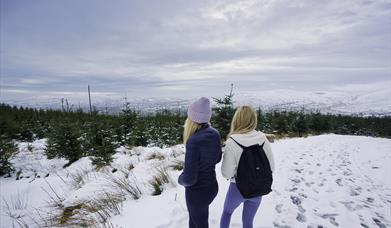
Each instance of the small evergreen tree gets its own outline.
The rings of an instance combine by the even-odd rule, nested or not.
[[[49,135],[48,142],[46,149],[46,154],[49,159],[56,157],[64,158],[70,161],[64,166],[68,166],[79,159],[84,156],[81,146],[80,137],[81,137],[80,130],[76,124],[73,124],[66,122],[62,123],[59,123],[54,127]]]
[[[120,143],[125,144],[131,146],[135,144],[135,136],[133,135],[138,117],[137,112],[130,107],[130,103],[125,100],[125,104],[121,114],[121,129],[123,137],[123,141]]]
[[[91,156],[92,164],[99,168],[103,166],[109,165],[112,161],[112,156],[115,152],[116,144],[115,139],[115,135],[111,129],[103,123],[96,122],[86,123],[88,130],[84,137],[83,148],[87,153],[87,154]]]
[[[319,112],[317,112],[313,114],[312,113],[311,118],[310,127],[316,134],[323,133],[329,132],[330,128],[330,124],[326,115],[323,115]]]
[[[259,106],[256,112],[257,114],[257,128],[261,131],[265,131],[266,127],[266,119],[263,113],[261,108]]]
[[[297,115],[294,122],[293,123],[293,131],[298,133],[299,137],[302,137],[303,133],[306,133],[308,129],[308,125],[307,121],[305,117],[304,110],[302,109]]]
[[[230,130],[230,125],[234,114],[233,101],[233,84],[231,84],[231,86],[230,93],[223,98],[213,98],[216,103],[216,107],[214,108],[213,109],[215,115],[213,117],[212,122],[214,127],[219,130],[220,134],[223,139],[226,139]]]
[[[16,152],[16,148],[13,142],[9,140],[4,137],[0,137],[0,176],[7,175],[9,176],[12,171],[14,170],[11,163],[9,161],[10,157]]]
[[[148,121],[147,121],[143,119],[139,119],[136,123],[134,130],[134,134],[133,132],[134,138],[133,136],[134,144],[132,145],[139,146],[147,146],[150,138],[150,136],[147,131],[147,129],[151,129],[151,127],[148,127]]]
[[[278,131],[280,133],[287,133],[289,128],[288,122],[287,119],[287,115],[285,111],[280,112],[278,111],[274,111],[273,114],[273,120],[272,118],[274,130]]]

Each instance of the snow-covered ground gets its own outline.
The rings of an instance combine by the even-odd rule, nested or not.
[[[255,227],[391,227],[391,139],[356,136],[344,136],[331,134],[304,138],[283,139],[271,144],[275,157],[277,170],[274,176],[273,192],[263,198],[261,206],[255,218]],[[142,193],[141,199],[134,200],[130,195],[125,196],[120,214],[114,212],[107,222],[116,227],[169,228],[178,228],[187,227],[188,219],[184,196],[184,188],[174,184],[180,172],[170,167],[178,160],[183,160],[183,146],[179,145],[169,148],[148,148],[138,147],[131,150],[119,148],[111,167],[96,171],[88,158],[83,158],[65,169],[61,168],[67,161],[59,159],[48,160],[42,155],[45,139],[30,143],[19,143],[19,153],[13,159],[16,169],[21,171],[22,178],[18,181],[15,174],[10,178],[0,178],[1,206],[0,227],[18,227],[17,222],[23,221],[31,227],[36,227],[43,219],[38,216],[39,211],[42,217],[55,212],[59,207],[48,206],[49,195],[55,198],[57,193],[62,208],[71,207],[100,197],[103,193],[118,192],[118,187],[113,187],[112,180],[126,179],[137,185]],[[210,207],[210,227],[218,227],[225,196],[229,183],[221,177],[220,164],[216,168],[220,192]],[[164,185],[162,195],[152,196],[153,190],[149,183],[161,167],[166,168],[174,183]],[[241,206],[233,214],[231,227],[241,227]],[[18,220],[12,219],[5,214],[10,214]],[[8,210],[6,202],[11,206]]]

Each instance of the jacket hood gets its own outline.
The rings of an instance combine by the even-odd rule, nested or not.
[[[265,142],[266,140],[266,135],[262,132],[254,130],[251,131],[243,134],[232,134],[231,137],[232,138],[242,145],[246,147],[257,144],[261,144]]]

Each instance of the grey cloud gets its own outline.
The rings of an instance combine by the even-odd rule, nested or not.
[[[6,90],[24,90],[40,92],[83,92],[89,83],[99,92],[145,96],[153,95],[176,96],[182,91],[193,94],[205,91],[219,92],[224,90],[230,82],[236,82],[243,90],[261,87],[285,88],[294,86],[299,89],[322,89],[344,84],[377,82],[390,79],[391,48],[389,43],[391,31],[389,20],[391,9],[388,1],[281,1],[228,1],[128,1],[122,0],[113,2],[84,0],[80,1],[17,1],[5,0],[1,2],[0,55],[1,89]],[[3,92],[2,97],[12,98],[13,93]]]

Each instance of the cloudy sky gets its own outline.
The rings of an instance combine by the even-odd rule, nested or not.
[[[217,1],[153,0],[118,0],[114,1],[100,0],[17,0],[1,0],[0,53],[0,101],[20,100],[26,98],[45,99],[63,97],[85,97],[87,84],[91,85],[95,98],[138,97],[180,97],[204,95],[210,96],[226,92],[232,82],[238,91],[258,91],[284,89],[306,91],[329,91],[346,88],[357,88],[390,85],[391,63],[391,20],[391,1],[349,0],[302,1],[280,0]]]

